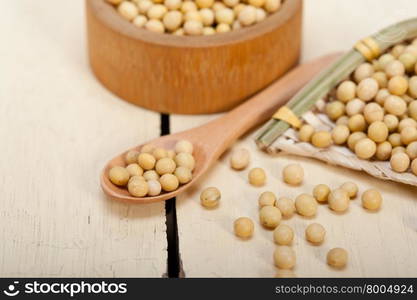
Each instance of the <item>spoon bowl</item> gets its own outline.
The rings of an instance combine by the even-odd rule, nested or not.
[[[119,187],[110,182],[108,175],[109,170],[115,166],[125,166],[124,157],[129,150],[139,150],[144,145],[139,145],[124,152],[110,160],[102,171],[100,181],[103,190],[111,199],[133,203],[147,203],[167,200],[174,197],[192,186],[235,141],[253,127],[267,120],[277,109],[288,101],[294,94],[323,69],[328,66],[338,58],[341,54],[331,54],[297,67],[262,91],[228,113],[204,125],[185,131],[157,138],[146,143],[167,149],[174,149],[175,144],[180,140],[187,140],[193,144],[194,150],[193,155],[196,162],[192,180],[188,183],[180,186],[177,190],[170,192],[162,192],[159,196],[136,197],[131,196],[125,188]]]
[[[126,188],[116,186],[109,180],[108,173],[111,168],[115,166],[124,166],[125,162],[124,158],[127,152],[133,150],[140,151],[141,147],[145,144],[139,145],[124,152],[110,160],[105,167],[101,174],[101,185],[104,192],[113,200],[120,200],[128,202],[145,203],[149,203],[167,200],[172,198],[186,189],[196,181],[207,169],[209,165],[206,163],[202,163],[209,161],[209,156],[204,147],[202,147],[200,143],[191,139],[188,133],[190,131],[185,131],[180,133],[163,136],[150,141],[146,144],[151,144],[157,147],[161,147],[167,149],[174,149],[175,145],[178,141],[186,139],[192,143],[194,148],[193,155],[196,162],[195,168],[193,171],[193,177],[191,181],[184,185],[180,185],[177,190],[170,192],[164,192],[157,196],[149,196],[140,198],[131,196]]]

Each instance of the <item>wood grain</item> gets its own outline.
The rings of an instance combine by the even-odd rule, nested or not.
[[[8,47],[0,47],[0,139],[2,143],[2,156],[0,164],[0,229],[0,277],[161,277],[166,273],[167,265],[165,214],[164,203],[159,203],[138,207],[109,201],[101,191],[98,176],[104,162],[110,155],[142,141],[159,136],[159,115],[117,100],[95,80],[89,69],[85,49],[83,1],[59,1],[59,9],[65,12],[65,16],[56,13],[57,0],[45,0],[38,3],[28,0],[5,2],[0,14],[0,33],[7,42]]]
[[[417,250],[417,212],[416,189],[371,178],[365,174],[326,165],[319,161],[288,156],[273,157],[258,151],[255,146],[252,135],[248,135],[233,147],[244,147],[250,150],[252,155],[251,167],[263,167],[268,175],[268,185],[262,188],[254,188],[247,184],[247,170],[240,172],[232,171],[228,164],[230,153],[223,156],[207,175],[198,182],[193,190],[177,197],[177,212],[180,253],[185,277],[270,277],[276,274],[272,256],[275,246],[272,241],[272,232],[259,227],[257,200],[259,194],[265,190],[272,190],[279,196],[293,197],[303,192],[311,193],[315,184],[326,183],[335,188],[345,181],[354,181],[359,184],[361,192],[369,188],[377,188],[382,192],[384,199],[383,209],[377,213],[369,213],[363,210],[358,199],[352,200],[348,214],[338,215],[330,212],[326,206],[320,206],[317,218],[309,220],[298,216],[282,222],[291,225],[296,233],[293,246],[297,256],[296,276],[313,277],[417,277],[417,260],[414,256]],[[308,60],[329,52],[349,49],[355,41],[389,24],[412,16],[417,4],[406,0],[392,1],[371,0],[352,3],[347,1],[319,0],[304,2],[303,58]],[[300,162],[304,168],[306,175],[305,183],[301,187],[293,188],[283,184],[281,177],[282,167],[291,162]],[[346,247],[349,253],[349,266],[340,272],[327,267],[324,256],[331,247]],[[255,235],[250,241],[241,241],[233,235],[233,221],[239,216],[250,216],[255,222]],[[207,186],[216,186],[223,192],[220,208],[206,211],[199,203],[199,193]],[[313,247],[304,240],[304,229],[311,222],[318,222],[325,226],[327,233],[326,242],[320,247]],[[171,115],[172,132],[180,131],[206,122],[218,116],[185,116]]]
[[[235,106],[251,95],[268,85],[297,63],[300,51],[302,6],[302,0],[285,1],[281,9],[261,23],[233,32],[211,36],[187,37],[153,33],[136,27],[120,17],[112,6],[102,0],[86,0],[90,64],[97,78],[110,90],[125,100],[150,109],[167,113],[209,113],[227,110]]]

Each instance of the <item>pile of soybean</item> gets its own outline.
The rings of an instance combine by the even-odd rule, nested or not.
[[[128,192],[135,197],[155,196],[160,195],[162,191],[169,192],[175,191],[182,184],[186,184],[192,180],[192,175],[195,165],[195,160],[193,156],[193,145],[189,141],[181,140],[176,143],[174,150],[169,150],[149,144],[142,146],[139,151],[133,149],[125,154],[125,166],[115,166],[110,169],[108,173],[109,180],[114,184],[120,187],[127,187]]]
[[[328,96],[328,102],[323,111],[336,125],[331,132],[317,130],[310,125],[303,125],[299,131],[299,141],[312,143],[317,148],[327,148],[334,144],[348,147],[360,159],[368,160],[389,161],[392,170],[399,173],[410,172],[417,176],[417,39],[394,46],[376,60],[359,65],[349,78],[339,84]]]
[[[191,36],[206,35],[210,35],[227,32],[256,24],[264,20],[269,15],[279,10],[281,6],[282,0],[197,0],[193,1],[189,0],[185,1],[181,0],[108,0],[106,1],[116,6],[118,12],[122,17],[131,22],[136,26],[157,33],[168,33],[180,36],[186,35]]]

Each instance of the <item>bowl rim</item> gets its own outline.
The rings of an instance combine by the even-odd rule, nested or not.
[[[275,30],[283,25],[296,14],[299,9],[302,9],[302,0],[284,0],[280,9],[257,24],[239,29],[235,31],[220,34],[216,34],[209,36],[179,36],[168,34],[155,33],[143,28],[138,28],[130,22],[118,15],[116,9],[109,3],[105,0],[86,0],[87,8],[103,23],[116,32],[133,39],[141,41],[145,43],[163,46],[185,48],[203,48],[216,47],[240,43],[244,41],[251,40]]]

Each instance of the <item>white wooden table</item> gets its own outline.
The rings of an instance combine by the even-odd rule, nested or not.
[[[167,245],[165,203],[137,206],[111,202],[101,192],[97,176],[105,161],[122,150],[158,136],[160,132],[160,115],[120,101],[97,82],[90,71],[86,54],[83,1],[46,0],[40,1],[21,0],[4,2],[0,15],[0,32],[3,42],[0,52],[0,135],[1,142],[0,179],[0,276],[34,276],[161,277],[167,274]],[[232,223],[237,216],[249,216],[257,220],[257,196],[267,188],[282,196],[294,197],[301,192],[310,192],[315,184],[324,182],[334,187],[347,180],[358,182],[361,190],[373,187],[382,191],[384,198],[383,209],[378,213],[368,213],[361,208],[359,199],[353,201],[349,212],[341,216],[332,213],[324,206],[320,206],[318,216],[311,221],[297,216],[284,222],[291,225],[297,233],[293,246],[297,254],[296,276],[377,276],[417,276],[417,189],[373,179],[364,174],[325,165],[316,161],[287,156],[272,157],[256,150],[251,134],[238,143],[252,151],[252,166],[263,166],[268,172],[268,186],[256,189],[246,183],[247,171],[235,172],[228,167],[228,154],[189,192],[178,197],[176,204],[181,276],[192,277],[274,277],[272,233],[256,225],[254,239],[240,242],[232,233]],[[348,49],[357,40],[391,23],[412,16],[417,9],[417,2],[410,0],[352,0],[305,0],[303,61],[332,51]],[[291,188],[283,184],[280,176],[283,165],[294,161],[302,162],[307,176],[303,187]],[[345,247],[349,252],[349,266],[341,272],[332,270],[324,263],[327,249],[337,246]],[[304,226],[313,221],[322,223],[327,229],[327,241],[320,247],[312,247],[304,239]],[[222,190],[222,203],[218,209],[206,210],[201,207],[198,199],[201,188],[215,185]],[[189,116],[171,115],[171,133],[201,124],[217,116]]]

